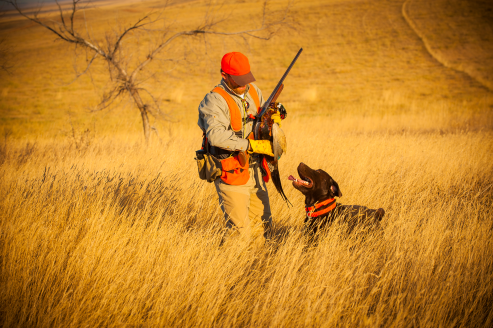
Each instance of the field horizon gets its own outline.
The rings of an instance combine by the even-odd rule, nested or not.
[[[86,57],[38,25],[8,13],[0,17],[0,46],[7,50],[2,60],[12,65],[10,72],[0,71],[0,327],[153,327],[158,326],[251,327],[490,327],[493,323],[493,73],[493,5],[482,1],[325,0],[295,1],[268,1],[266,10],[275,16],[287,12],[287,20],[270,40],[216,36],[183,39],[150,64],[140,85],[152,93],[168,118],[150,118],[153,130],[149,144],[145,143],[139,111],[127,97],[102,112],[93,109],[112,84],[103,61],[95,61],[90,73],[73,80],[85,67]],[[220,59],[225,52],[240,51],[248,55],[257,84],[268,95],[300,47],[305,49],[286,81],[280,100],[289,113],[282,125],[289,146],[279,165],[284,190],[294,207],[288,207],[269,182],[275,237],[260,248],[235,240],[221,246],[224,222],[214,187],[198,178],[194,156],[201,143],[196,110],[201,99],[219,82]],[[144,33],[131,35],[126,45],[132,52],[129,68],[146,55],[155,33],[165,26],[171,32],[195,28],[211,17],[218,20],[217,29],[232,32],[260,24],[263,2],[171,1],[166,4],[151,0],[128,3],[98,2],[84,11],[84,30],[100,43],[147,13],[161,19]],[[287,180],[301,162],[326,171],[339,183],[343,196],[336,202],[385,209],[381,235],[363,231],[347,236],[342,225],[334,225],[320,236],[318,246],[309,245],[303,233],[304,198]],[[48,8],[42,19],[57,19]]]

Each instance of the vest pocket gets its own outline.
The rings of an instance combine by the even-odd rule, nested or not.
[[[221,165],[220,161],[213,156],[204,152],[202,149],[196,152],[195,159],[197,163],[199,178],[208,182],[212,182],[222,175]]]
[[[245,166],[241,166],[241,165],[238,159],[238,155],[228,158],[221,161],[222,170],[221,179],[224,183],[231,185],[242,185],[246,184],[249,179],[249,165],[248,160]]]

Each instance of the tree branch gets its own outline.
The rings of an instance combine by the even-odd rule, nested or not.
[[[148,24],[139,24],[148,18],[148,16],[145,16],[137,21],[134,25],[129,28],[125,29],[116,42],[113,51],[109,53],[111,57],[114,57],[114,55],[118,49],[120,45],[121,41],[127,34],[129,32],[132,30],[137,29],[146,25]]]
[[[59,12],[63,26],[66,26],[65,21],[63,16],[63,12],[61,7],[58,1],[59,0],[55,0],[55,2],[59,10]]]
[[[104,93],[99,104],[95,107],[97,108],[91,111],[101,111],[107,108],[112,105],[115,100],[123,93],[127,90],[126,89],[119,85],[118,85],[109,91]]]
[[[98,55],[98,53],[95,53],[93,57],[91,59],[87,65],[85,69],[82,73],[77,74],[77,70],[76,73],[76,77],[70,82],[66,85],[71,85],[73,83],[81,76],[87,73],[89,70],[91,66],[91,65]]]
[[[73,4],[72,8],[72,12],[70,20],[71,22],[71,26],[70,31],[73,36],[74,34],[74,18],[76,10],[76,7],[78,3],[80,0],[73,0],[72,3]]]

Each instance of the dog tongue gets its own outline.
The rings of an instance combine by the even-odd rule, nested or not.
[[[304,184],[305,185],[309,185],[309,182],[302,180],[300,180],[296,178],[291,175],[288,178],[289,180],[294,181],[298,183]]]

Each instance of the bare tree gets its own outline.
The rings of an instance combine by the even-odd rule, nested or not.
[[[87,23],[81,10],[86,3],[82,0],[73,0],[68,8],[62,8],[62,4],[55,0],[58,10],[58,20],[40,18],[40,9],[31,13],[27,13],[21,8],[16,0],[0,0],[0,2],[8,3],[24,17],[53,33],[57,38],[75,46],[76,51],[82,49],[86,55],[86,61],[85,68],[80,72],[76,71],[75,79],[89,72],[95,60],[103,60],[106,64],[107,70],[111,83],[109,90],[102,95],[101,100],[96,109],[101,110],[107,108],[117,99],[125,95],[129,96],[140,112],[142,120],[145,139],[149,142],[151,131],[149,115],[156,117],[163,117],[164,113],[161,109],[157,100],[142,84],[145,79],[142,74],[150,62],[167,52],[178,39],[189,37],[200,37],[204,38],[209,34],[225,36],[239,36],[245,39],[249,37],[268,40],[286,20],[287,14],[287,9],[280,15],[267,15],[264,3],[263,15],[258,27],[245,30],[233,31],[227,31],[216,29],[220,21],[207,13],[200,25],[193,29],[172,32],[171,25],[158,29],[153,28],[158,21],[162,21],[161,14],[157,13],[147,15],[135,21],[132,25],[122,28],[119,32],[107,33],[103,41],[93,38],[87,27]],[[132,33],[142,32],[156,37],[144,55],[132,53],[129,49],[123,49],[125,42]],[[148,95],[151,100],[147,102],[143,100],[142,94]]]

